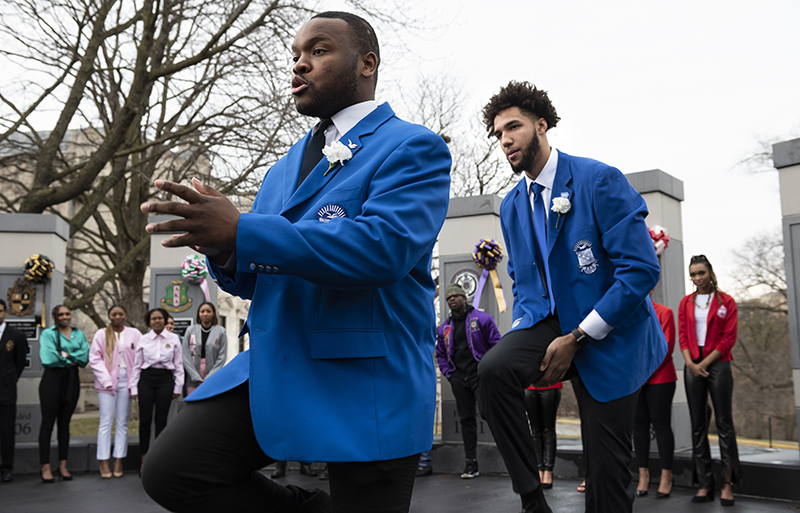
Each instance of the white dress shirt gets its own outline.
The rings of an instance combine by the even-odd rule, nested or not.
[[[325,137],[326,145],[330,145],[332,142],[337,141],[370,113],[377,108],[378,104],[376,100],[368,100],[345,108],[335,114],[331,118],[332,123],[325,131]],[[314,130],[319,124],[318,122]]]
[[[549,206],[544,209],[545,213],[545,226],[549,218],[553,184],[556,175],[558,160],[558,150],[551,146],[550,155],[544,167],[535,180],[533,180],[526,174],[524,175],[526,183],[526,190],[529,191],[531,186],[534,182],[543,186],[542,195],[543,204]],[[593,340],[601,340],[609,334],[613,327],[604,321],[597,311],[593,309],[578,326]],[[534,211],[533,195],[529,193],[529,203],[531,208],[532,216]]]

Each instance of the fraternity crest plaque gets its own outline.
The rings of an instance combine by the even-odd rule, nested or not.
[[[29,281],[19,277],[15,282],[13,286],[8,289],[7,297],[9,304],[9,313],[20,317],[34,314],[34,308],[36,292],[34,288]]]

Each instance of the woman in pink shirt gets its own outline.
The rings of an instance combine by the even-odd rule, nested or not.
[[[155,407],[155,436],[158,437],[166,425],[171,400],[180,396],[184,381],[184,374],[181,345],[179,337],[165,329],[168,314],[163,308],[154,308],[146,314],[145,321],[150,330],[140,338],[131,372],[131,397],[139,402],[140,422],[140,450],[143,462],[150,444],[150,426],[153,419],[153,410]]]
[[[136,348],[142,334],[136,329],[125,325],[127,318],[126,310],[121,305],[114,305],[108,310],[109,324],[105,329],[98,330],[94,337],[89,353],[89,363],[95,374],[95,387],[98,392],[100,415],[97,446],[97,457],[102,478],[107,479],[112,477],[121,478],[123,474],[123,461],[127,453],[128,421],[131,403],[129,374],[134,364]],[[113,474],[109,467],[109,459],[111,455],[111,428],[116,415],[116,431],[114,441],[114,452],[115,462]]]

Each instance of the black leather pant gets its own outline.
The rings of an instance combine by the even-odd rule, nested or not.
[[[649,464],[650,440],[651,442],[650,428],[651,422],[655,433],[661,466],[665,470],[671,470],[674,456],[674,437],[671,427],[671,418],[672,402],[676,386],[675,382],[659,384],[645,384],[640,391],[634,425],[634,445],[639,468],[647,468]]]
[[[557,446],[556,425],[557,412],[561,396],[561,389],[535,390],[526,389],[525,394],[525,400],[539,471],[553,471]]]
[[[719,446],[724,472],[719,481],[720,486],[726,482],[728,471],[732,470],[732,482],[738,482],[740,478],[740,466],[737,446],[732,417],[732,402],[733,380],[729,361],[716,361],[708,367],[709,377],[695,377],[686,367],[684,371],[685,387],[692,427],[693,457],[695,465],[693,480],[701,488],[709,488],[715,486],[716,482],[713,474],[711,455],[707,434],[708,429],[707,401],[709,394],[713,404],[719,440]]]

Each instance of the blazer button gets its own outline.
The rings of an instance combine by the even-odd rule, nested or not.
[[[253,263],[252,262],[249,266],[249,267],[251,271],[255,271],[256,269],[256,265]]]
[[[547,298],[547,295],[546,294],[542,294],[543,299],[544,298]]]
[[[279,268],[277,267],[273,267],[273,271],[274,273],[278,273],[279,272]]]
[[[264,265],[259,265],[258,268],[259,268],[259,272],[263,273],[265,272],[265,268]]]
[[[266,271],[267,273],[271,273],[272,272],[272,268],[270,266],[266,266]]]

